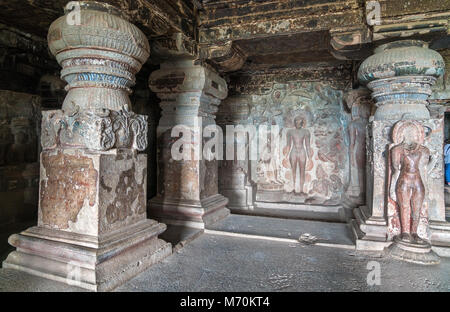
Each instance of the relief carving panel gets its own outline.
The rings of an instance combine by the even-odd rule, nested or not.
[[[348,181],[348,131],[349,115],[344,111],[342,91],[337,90],[324,83],[306,82],[293,82],[284,84],[275,84],[263,94],[252,95],[250,118],[260,133],[263,126],[278,126],[278,132],[269,132],[267,136],[268,140],[258,157],[256,166],[257,200],[261,201],[335,205],[340,203],[344,188]]]

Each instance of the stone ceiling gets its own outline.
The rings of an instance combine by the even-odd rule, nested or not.
[[[134,23],[140,27],[142,31],[150,37],[162,36],[177,32],[182,32],[189,36],[194,36],[194,25],[195,21],[194,16],[195,6],[193,0],[96,0],[99,2],[105,2],[113,5],[121,9],[129,18]],[[70,1],[64,0],[9,0],[0,2],[0,21],[7,24],[36,35],[46,37],[49,26],[56,19],[63,14],[63,8]]]
[[[433,48],[442,49],[450,47],[449,33],[450,0],[380,0],[381,10],[381,25],[369,26],[366,21],[366,0],[183,0],[99,0],[119,7],[150,39],[153,50],[151,61],[156,64],[166,57],[180,55],[205,60],[222,72],[262,70],[275,67],[284,67],[294,64],[341,61],[346,62],[359,61],[371,54],[373,47],[387,41],[409,38],[422,39],[431,43]],[[0,2],[0,22],[41,37],[45,38],[50,23],[63,14],[63,8],[68,0],[9,0]]]

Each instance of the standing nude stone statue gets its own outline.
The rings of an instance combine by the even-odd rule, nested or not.
[[[426,197],[425,183],[426,183],[427,168],[430,162],[430,152],[428,148],[423,145],[424,139],[424,131],[423,126],[414,121],[401,121],[394,126],[393,134],[393,138],[395,145],[390,150],[390,158],[392,171],[390,189],[390,197],[397,203],[400,223],[400,239],[405,242],[421,244],[426,243],[418,236],[418,230],[420,218],[424,214],[424,201]]]
[[[348,129],[349,129],[350,149],[350,183],[347,191],[348,195],[355,197],[361,200],[363,199],[365,192],[365,177],[366,155],[366,127],[368,122],[368,118],[370,114],[369,108],[361,104],[352,106],[352,120],[349,124]]]
[[[300,193],[304,193],[305,173],[307,158],[312,158],[312,151],[310,147],[310,134],[309,130],[305,129],[306,121],[303,116],[298,116],[294,119],[295,129],[290,129],[287,133],[287,144],[289,147],[289,159],[292,170],[292,176],[294,188],[295,193],[296,187],[297,165],[299,168],[300,180],[299,185]]]

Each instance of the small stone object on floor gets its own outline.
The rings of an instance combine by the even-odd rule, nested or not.
[[[317,241],[318,240],[317,237],[308,233],[304,233],[299,237],[299,241],[306,244],[315,244]]]

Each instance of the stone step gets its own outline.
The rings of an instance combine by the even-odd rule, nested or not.
[[[303,235],[316,236],[315,244],[328,245],[341,245],[341,247],[354,247],[351,230],[348,224],[344,223],[338,223],[304,220],[275,218],[271,217],[253,216],[232,214],[228,217],[214,224],[209,226],[205,229],[205,233],[212,233],[216,234],[221,233],[241,234],[245,236],[272,238],[276,240],[297,241]]]

